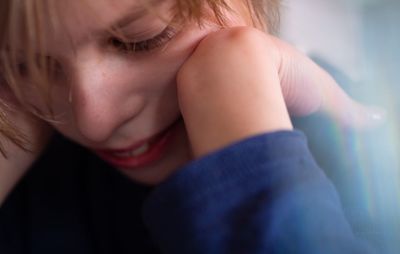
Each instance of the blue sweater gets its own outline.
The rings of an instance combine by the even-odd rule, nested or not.
[[[149,229],[165,253],[277,253],[364,253],[372,253],[368,247],[354,236],[345,218],[335,189],[315,163],[307,147],[305,137],[299,132],[278,132],[250,138],[191,163],[171,179],[153,192],[145,204],[144,217]]]
[[[184,254],[265,253],[342,253],[373,253],[369,246],[355,237],[344,216],[338,196],[333,186],[316,164],[307,147],[305,136],[299,132],[288,132],[284,131],[249,138],[190,163],[160,186],[154,189],[132,183],[80,148],[62,139],[54,144],[13,192],[0,210],[0,254],[47,253],[158,253]],[[58,161],[65,161],[66,154],[72,158],[61,165]]]

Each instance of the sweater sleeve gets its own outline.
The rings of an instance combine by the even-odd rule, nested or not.
[[[164,183],[155,189],[146,202],[143,210],[144,220],[153,238],[159,245],[163,253],[196,253],[200,254],[249,253],[323,253],[327,254],[334,253],[373,253],[367,244],[355,237],[345,217],[337,194],[333,186],[315,162],[308,149],[306,139],[300,131],[281,131],[248,138],[190,163]]]

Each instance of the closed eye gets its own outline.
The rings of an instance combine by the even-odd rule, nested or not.
[[[126,40],[116,37],[111,37],[108,41],[108,45],[114,49],[120,51],[124,53],[147,52],[151,51],[164,46],[176,35],[176,30],[170,26],[166,27],[161,33],[157,35],[152,38],[141,41],[132,41]]]

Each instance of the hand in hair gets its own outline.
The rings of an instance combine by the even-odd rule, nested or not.
[[[319,111],[326,112],[342,125],[348,127],[360,127],[367,126],[374,122],[375,112],[352,100],[336,83],[332,77],[308,58],[284,42],[255,29],[244,27],[238,27],[222,30],[208,35],[200,44],[178,73],[178,98],[194,154],[197,157],[249,136],[266,132],[292,129],[291,123],[288,112],[292,115],[306,115]]]

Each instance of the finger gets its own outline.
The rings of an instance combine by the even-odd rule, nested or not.
[[[366,106],[361,104],[349,97],[346,93],[328,73],[306,56],[298,51],[290,45],[274,37],[273,40],[280,52],[279,76],[281,81],[282,89],[289,112],[293,115],[298,116],[308,115],[318,111],[326,113],[344,127],[363,128],[373,127],[380,124],[385,118],[384,110],[377,107]]]

